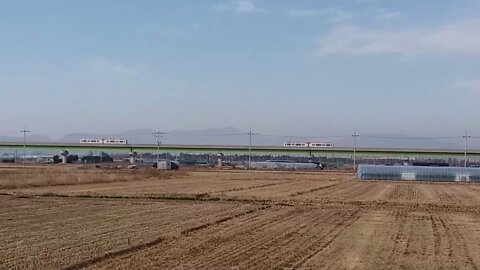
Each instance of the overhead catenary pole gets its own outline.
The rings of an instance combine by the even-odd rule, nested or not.
[[[24,127],[24,129],[19,132],[23,133],[23,153],[22,164],[26,163],[25,162],[26,154],[26,134],[32,132],[28,130],[26,130],[26,127]]]
[[[468,140],[471,136],[468,135],[468,131],[466,129],[465,134],[463,137],[465,139],[464,156],[464,167],[467,167],[467,156],[468,144]]]
[[[353,168],[355,172],[356,169],[356,155],[357,141],[357,137],[359,137],[359,135],[355,129],[353,135],[352,133],[354,147],[353,150]]]
[[[159,128],[157,131],[152,133],[156,139],[157,145],[157,167],[159,162],[160,156],[160,148],[161,140],[162,136],[166,133],[160,132]]]
[[[249,135],[249,154],[248,165],[248,169],[251,170],[251,164],[252,148],[252,132],[250,128],[248,135]]]

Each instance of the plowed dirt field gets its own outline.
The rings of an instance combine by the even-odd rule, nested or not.
[[[326,172],[285,172],[199,171],[180,174],[167,179],[123,180],[119,182],[76,184],[21,188],[0,188],[0,269],[476,269],[480,268],[480,186],[475,184],[392,182],[383,181],[367,182],[356,181],[352,173]]]

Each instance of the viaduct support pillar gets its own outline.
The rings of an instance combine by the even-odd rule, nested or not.
[[[133,151],[131,152],[130,153],[130,164],[132,164],[132,165],[136,163],[137,152]]]
[[[223,161],[224,155],[223,153],[218,153],[217,156],[217,165],[220,169],[223,165]]]
[[[63,152],[62,150],[61,156],[61,160],[62,162],[60,163],[64,164],[67,164],[68,160],[68,158],[69,152],[65,150]]]

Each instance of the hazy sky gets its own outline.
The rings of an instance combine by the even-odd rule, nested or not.
[[[210,1],[125,1],[115,0],[49,1],[0,0],[0,135],[15,133],[25,125],[33,131],[54,134],[77,132],[114,132],[137,128],[194,129],[232,127],[276,134],[349,134],[354,129],[371,134],[382,133],[426,136],[461,135],[466,128],[480,137],[480,1],[379,1],[369,0],[335,1],[220,0]]]

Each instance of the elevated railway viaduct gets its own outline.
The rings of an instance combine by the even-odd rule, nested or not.
[[[226,155],[235,154],[243,155],[248,154],[251,150],[252,155],[281,155],[304,156],[327,157],[353,157],[354,148],[347,147],[321,148],[296,147],[262,146],[244,146],[222,145],[175,145],[163,144],[159,146],[161,152],[166,152],[174,154],[184,153],[185,154],[216,154],[221,153]],[[27,142],[24,146],[23,142],[0,142],[0,150],[13,150],[22,151],[24,148],[29,151],[49,151],[54,152],[69,151],[70,153],[79,152],[104,152],[127,153],[135,151],[139,153],[150,152],[157,152],[157,144],[139,144],[117,145],[69,143],[45,143]],[[464,158],[464,150],[452,149],[412,149],[390,148],[356,148],[356,156],[366,158],[460,158]],[[480,150],[468,150],[468,159],[480,159]]]

